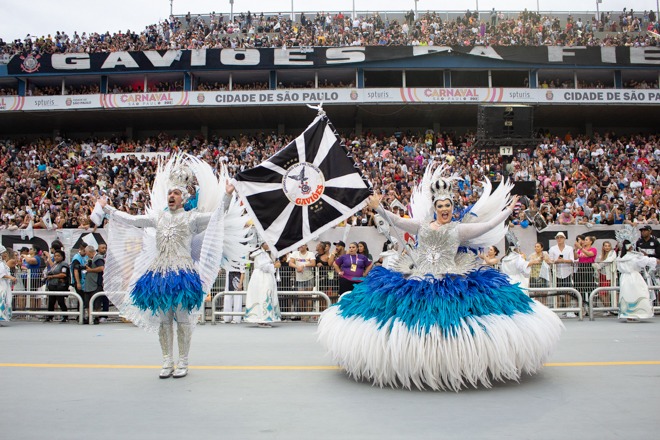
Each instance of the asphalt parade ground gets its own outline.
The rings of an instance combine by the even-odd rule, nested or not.
[[[261,328],[247,324],[198,326],[192,340],[189,375],[182,379],[158,379],[161,357],[157,336],[124,323],[107,323],[95,326],[18,320],[0,329],[0,438],[5,439],[361,439],[611,439],[656,438],[660,425],[660,317],[644,323],[622,323],[613,318],[597,318],[594,322],[563,319],[566,328],[559,346],[539,375],[525,377],[518,383],[498,383],[492,388],[467,389],[458,393],[382,388],[353,381],[332,363],[316,340],[315,323],[283,323],[274,328]]]

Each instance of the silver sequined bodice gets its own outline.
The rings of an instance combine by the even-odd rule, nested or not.
[[[191,255],[192,238],[194,234],[192,227],[195,223],[193,217],[197,214],[192,211],[185,211],[182,209],[174,212],[166,211],[161,212],[156,220],[156,244],[158,251],[158,255],[152,264],[151,269],[155,270],[185,268],[193,268],[193,261]]]
[[[429,222],[423,222],[420,226],[418,234],[418,244],[414,254],[416,265],[405,258],[400,259],[397,270],[413,276],[423,276],[428,274],[439,277],[449,273],[458,274],[465,274],[478,266],[475,254],[470,253],[459,253],[458,249],[460,245],[458,232],[456,231],[457,223],[453,222],[441,226],[436,230],[431,228]]]

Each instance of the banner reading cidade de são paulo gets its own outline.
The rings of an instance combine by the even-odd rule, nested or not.
[[[216,106],[275,105],[308,104],[362,103],[363,90],[353,88],[329,89],[294,89],[250,91],[227,91],[205,92],[190,92],[191,96],[189,106]]]

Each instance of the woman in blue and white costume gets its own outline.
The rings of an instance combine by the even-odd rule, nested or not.
[[[639,238],[639,231],[630,225],[625,225],[615,233],[620,245],[620,254],[616,261],[617,270],[621,273],[619,282],[620,286],[618,319],[630,322],[637,322],[655,317],[652,303],[656,297],[650,290],[646,281],[640,272],[646,272],[647,268],[654,272],[657,263],[656,259],[635,251],[633,245]]]
[[[460,251],[459,247],[484,248],[501,241],[506,231],[505,223],[518,197],[509,202],[510,184],[502,184],[492,195],[490,182],[484,182],[484,193],[462,222],[452,222],[453,206],[451,179],[440,178],[444,170],[440,167],[437,171],[427,170],[421,184],[416,188],[411,201],[412,219],[403,219],[379,208],[380,215],[387,215],[396,227],[418,235],[417,246],[400,257],[395,271],[376,267],[361,284],[322,314],[319,326],[319,338],[339,364],[351,377],[383,386],[457,391],[466,386],[491,386],[493,380],[518,380],[522,373],[533,373],[539,370],[559,339],[563,326],[559,318],[543,305],[531,299],[505,275],[489,267],[480,266],[474,252]],[[373,195],[368,204],[374,208],[379,207],[380,198]]]
[[[232,209],[231,197],[234,187],[226,183],[226,171],[215,177],[211,166],[188,154],[178,154],[160,166],[151,193],[151,205],[146,215],[133,216],[108,206],[105,196],[98,203],[110,217],[108,236],[108,252],[104,274],[107,295],[120,311],[121,315],[142,328],[158,332],[164,360],[160,378],[187,376],[188,358],[192,333],[205,297],[218,274],[223,259],[234,261],[250,249],[242,244],[247,242],[246,218],[242,214],[242,209]],[[197,207],[187,211],[183,207],[190,194],[189,189],[196,179],[199,188]],[[175,369],[173,349],[174,321],[176,321],[179,356]],[[225,199],[217,196],[226,192]]]
[[[11,320],[12,312],[12,294],[11,283],[16,282],[16,278],[11,275],[10,266],[6,263],[9,258],[7,249],[2,245],[0,243],[0,324],[1,327],[3,322],[8,322]]]

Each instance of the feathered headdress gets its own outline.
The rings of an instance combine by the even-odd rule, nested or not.
[[[167,185],[167,191],[179,190],[181,193],[184,204],[189,199],[190,195],[189,188],[194,184],[194,176],[183,155],[178,155],[171,158],[172,163],[169,170],[169,175]]]
[[[615,232],[616,239],[622,248],[622,246],[624,241],[628,239],[629,243],[627,247],[630,251],[640,237],[639,231],[631,225],[625,225]]]
[[[451,180],[440,177],[431,184],[432,203],[435,207],[435,203],[440,200],[449,200],[454,205],[453,194],[453,186]]]
[[[449,167],[442,163],[434,169],[432,165],[427,167],[420,184],[416,186],[412,193],[410,206],[413,218],[422,219],[433,216],[435,201],[447,199],[454,203],[452,182],[459,179],[459,175],[455,173],[449,176],[442,176],[448,172]]]

